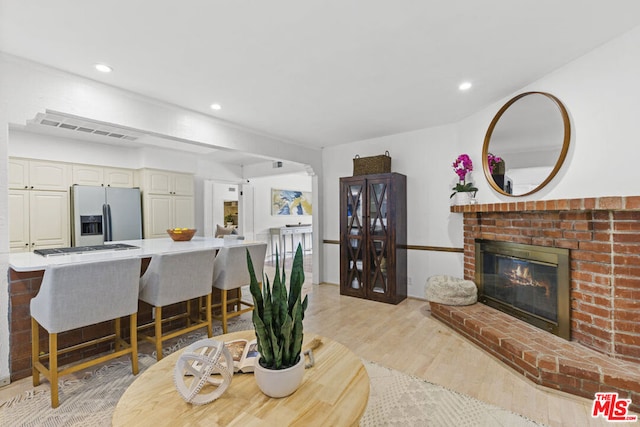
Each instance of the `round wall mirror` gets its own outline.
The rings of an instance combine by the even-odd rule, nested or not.
[[[528,92],[517,95],[510,100],[501,108],[492,121],[486,133],[482,153],[484,173],[490,185],[501,194],[512,196],[524,196],[540,190],[557,174],[568,152],[571,131],[569,117],[566,109],[560,100],[551,94],[542,92]]]

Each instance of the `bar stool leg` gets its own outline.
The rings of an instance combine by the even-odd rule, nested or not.
[[[122,340],[121,333],[121,320],[122,319],[118,318],[114,320],[115,338],[115,342],[114,347],[115,351],[119,351],[122,348],[121,343],[121,338]]]
[[[39,363],[39,334],[38,323],[32,316],[31,321],[31,329],[32,335],[31,339],[32,343],[32,379],[34,388],[40,384],[40,375],[39,371],[36,366],[37,363]]]
[[[191,326],[192,320],[191,316],[192,316],[191,300],[188,300],[186,303],[186,310],[187,314],[186,321],[187,327]]]
[[[221,305],[222,311],[222,320],[223,334],[227,334],[227,317],[228,319],[227,312],[227,292],[228,292],[225,288],[221,293],[222,307]]]
[[[155,307],[155,337],[156,351],[157,355],[156,360],[159,361],[163,358],[162,350],[162,316],[161,318],[162,308],[160,307]]]
[[[130,334],[131,350],[132,372],[133,375],[137,375],[139,371],[138,361],[137,330],[137,313],[130,314]]]
[[[52,408],[57,408],[59,405],[58,368],[57,334],[58,333],[49,333],[49,371],[50,377],[51,399],[51,404]]]
[[[207,330],[208,336],[210,339],[213,335],[212,322],[212,307],[211,309],[212,301],[212,295],[210,292],[206,297],[206,312]]]

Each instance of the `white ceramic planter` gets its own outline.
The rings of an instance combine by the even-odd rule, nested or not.
[[[286,369],[278,370],[267,369],[261,366],[256,358],[254,373],[255,378],[259,388],[266,395],[273,398],[278,398],[285,397],[293,393],[300,385],[304,376],[305,370],[305,358],[301,353],[300,361],[294,366]]]
[[[477,200],[476,200],[473,192],[457,192],[452,199],[452,205],[473,205],[477,203]]]

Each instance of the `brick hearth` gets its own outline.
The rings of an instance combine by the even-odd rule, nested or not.
[[[480,303],[461,307],[443,305],[431,302],[431,314],[504,363],[535,383],[565,392],[592,399],[595,392],[618,392],[620,397],[632,399],[631,410],[640,411],[640,370],[636,364],[615,359],[585,347],[577,342],[570,342],[530,325],[502,312]]]
[[[561,339],[481,304],[470,307],[450,307],[431,305],[434,315],[535,382],[578,395],[592,398],[596,391],[616,391],[633,399],[635,411],[640,409],[640,196],[628,197],[609,197],[500,203],[451,207],[451,212],[464,213],[464,275],[466,279],[475,280],[475,239],[484,239],[570,249],[571,343]],[[538,342],[554,343],[553,350],[543,351]],[[501,329],[495,325],[508,325]]]

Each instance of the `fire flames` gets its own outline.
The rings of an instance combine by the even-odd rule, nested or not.
[[[545,281],[541,281],[535,280],[529,270],[529,267],[522,267],[521,265],[517,265],[517,267],[505,273],[505,275],[510,281],[512,286],[525,286],[540,287],[545,289],[545,297],[550,297],[550,285]]]

